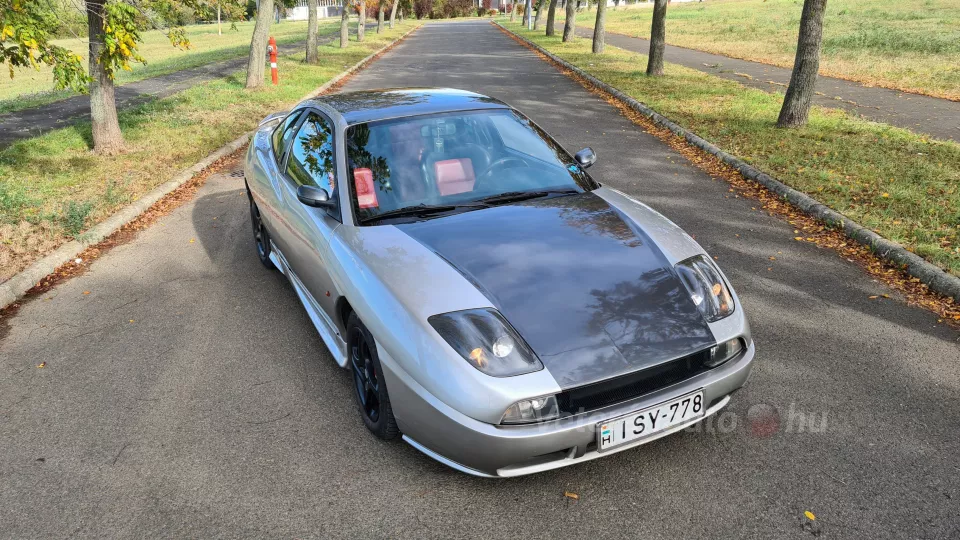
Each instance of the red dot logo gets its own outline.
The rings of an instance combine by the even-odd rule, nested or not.
[[[750,407],[747,414],[747,418],[751,434],[756,437],[761,438],[769,437],[777,433],[780,427],[780,416],[778,411],[774,406],[766,404],[757,404]]]

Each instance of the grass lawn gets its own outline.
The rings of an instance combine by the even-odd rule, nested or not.
[[[282,84],[276,88],[269,84],[269,69],[266,70],[267,87],[256,91],[244,90],[245,75],[243,71],[231,78],[206,83],[172,96],[119,113],[128,151],[120,156],[102,157],[89,151],[90,123],[81,123],[16,143],[0,151],[0,281],[7,279],[50,250],[107,217],[120,208],[243,133],[252,130],[262,118],[271,112],[289,107],[306,94],[413,27],[416,21],[407,21],[379,35],[369,30],[363,43],[352,42],[347,49],[339,49],[339,40],[320,47],[320,66],[304,65],[302,52],[279,57]]]
[[[518,24],[506,24],[509,28],[621,90],[729,152],[815,198],[886,237],[896,241],[956,275],[960,275],[960,144],[931,140],[906,130],[858,119],[838,109],[813,108],[808,126],[797,129],[779,129],[774,126],[783,96],[743,87],[739,83],[668,63],[663,78],[652,78],[645,76],[646,56],[608,46],[601,62],[590,51],[590,40],[582,38],[563,44],[559,36],[547,38],[540,32],[530,32]]]
[[[119,71],[117,78],[119,85],[219,61],[248,55],[254,25],[253,21],[237,23],[237,30],[231,30],[229,24],[223,24],[223,34],[218,36],[216,24],[195,25],[185,28],[191,44],[190,49],[182,50],[172,46],[165,34],[157,30],[144,32],[141,53],[147,64],[131,64],[132,71]],[[52,69],[42,65],[39,70],[24,68],[14,69],[14,78],[0,77],[0,113],[15,111],[48,103],[76,94],[70,90],[57,91],[53,89]],[[285,21],[271,26],[271,33],[277,40],[278,44],[306,42],[307,21]],[[86,67],[87,41],[79,39],[63,39],[54,42],[82,55]],[[329,34],[339,30],[339,18],[320,19],[319,34]]]
[[[880,86],[960,100],[960,0],[905,0],[897,3],[884,0],[829,0],[825,18],[821,74],[849,79]],[[667,9],[666,38],[668,43],[709,52],[791,68],[793,64],[803,1],[798,0],[708,0],[704,2],[671,3]],[[608,31],[645,38],[649,37],[652,10],[650,4],[614,9],[608,6],[606,27]],[[595,19],[595,10],[578,13],[577,26],[592,27]],[[563,17],[562,9],[557,10],[558,19]]]

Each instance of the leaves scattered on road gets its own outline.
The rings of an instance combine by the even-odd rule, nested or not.
[[[579,500],[580,496],[576,493],[568,491],[564,491],[564,497],[569,498],[567,499]]]
[[[44,362],[42,362],[36,366],[38,369],[42,369],[45,368],[46,364],[45,360]]]
[[[0,321],[6,321],[13,317],[19,309],[28,299],[45,293],[61,282],[86,272],[92,262],[114,247],[132,241],[140,231],[148,227],[184,203],[192,199],[197,190],[203,185],[208,177],[225,169],[235,169],[247,149],[245,145],[232,154],[224,157],[210,165],[187,182],[152,205],[135,220],[125,225],[105,239],[94,245],[87,247],[77,258],[65,263],[39,281],[35,286],[26,292],[21,300],[0,309]],[[0,325],[0,340],[5,336],[6,325]]]

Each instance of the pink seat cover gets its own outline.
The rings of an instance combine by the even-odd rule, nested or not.
[[[460,158],[434,162],[434,170],[438,192],[443,196],[467,192],[473,190],[475,181],[474,171],[472,165],[472,161],[468,158]]]
[[[353,170],[358,207],[362,209],[367,208],[375,208],[379,206],[375,189],[372,170],[368,168],[357,168]]]

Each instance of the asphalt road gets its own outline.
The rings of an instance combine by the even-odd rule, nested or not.
[[[826,107],[843,109],[873,121],[885,123],[942,139],[960,141],[960,102],[861,84],[856,82],[820,75],[817,80],[814,103]],[[665,60],[769,92],[784,93],[791,76],[791,69],[671,45],[667,45],[664,54]],[[646,55],[649,49],[649,40],[608,32],[605,38],[606,43],[623,49]],[[582,38],[592,39],[593,28],[578,28],[575,33]]]
[[[352,402],[350,374],[336,367],[282,275],[262,268],[255,257],[241,179],[224,175],[213,176],[192,201],[96,261],[89,272],[26,304],[11,321],[0,347],[0,537],[359,537],[804,538],[816,533],[835,538],[956,538],[960,533],[960,345],[958,332],[941,326],[930,313],[904,305],[894,293],[830,251],[793,240],[792,227],[758,211],[617,112],[486,23],[428,24],[351,81],[346,89],[442,85],[471,89],[501,98],[527,112],[572,151],[590,145],[600,155],[594,177],[645,200],[692,233],[719,261],[740,293],[760,351],[753,376],[718,423],[574,467],[512,480],[478,480],[443,467],[401,442],[382,443],[366,432]],[[754,421],[766,405],[780,411],[774,433],[760,433]],[[813,526],[802,516],[806,510],[817,515]]]

